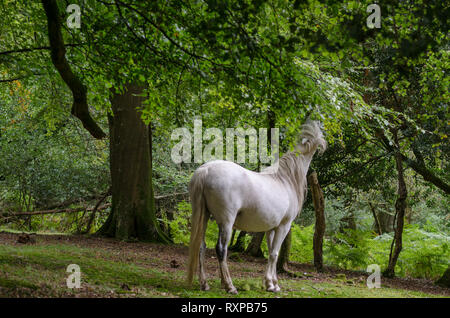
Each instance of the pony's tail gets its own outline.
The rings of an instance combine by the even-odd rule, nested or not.
[[[187,275],[187,281],[189,285],[191,285],[198,266],[200,248],[205,236],[208,214],[203,193],[203,188],[204,180],[207,174],[207,168],[200,167],[194,174],[189,184],[189,191],[192,209],[191,224],[191,229]]]

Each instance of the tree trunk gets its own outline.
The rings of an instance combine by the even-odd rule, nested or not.
[[[342,233],[344,233],[346,228],[347,229],[356,230],[356,223],[355,218],[353,212],[350,212],[350,213],[341,219],[340,222],[341,224],[339,230]]]
[[[100,234],[124,240],[135,239],[149,241],[167,241],[167,237],[160,230],[156,217],[155,204],[152,183],[151,142],[151,132],[142,120],[136,108],[140,107],[144,98],[138,95],[142,93],[143,87],[129,84],[125,86],[125,91],[120,94],[114,93],[111,100],[112,112],[108,117],[110,132],[110,162],[112,203],[111,212],[105,223],[99,231]]]
[[[436,284],[442,287],[450,288],[450,266],[449,266],[442,276],[441,278],[436,281]]]
[[[252,239],[247,248],[245,252],[247,254],[256,257],[263,257],[263,253],[261,249],[262,240],[263,240],[265,232],[259,232],[257,233],[252,233]]]
[[[318,181],[317,174],[316,172],[312,172],[308,177],[308,182],[311,188],[312,197],[315,213],[315,230],[313,240],[314,262],[315,267],[317,271],[323,271],[323,239],[326,227],[324,210],[325,206],[323,192]]]
[[[397,148],[397,150],[394,155],[396,163],[396,167],[398,175],[398,197],[395,204],[396,215],[395,216],[395,227],[394,238],[392,242],[391,247],[388,268],[383,272],[383,276],[388,277],[395,277],[395,267],[400,253],[402,249],[402,238],[404,223],[405,212],[406,208],[407,192],[406,184],[404,179],[403,170],[403,164],[402,157],[399,151],[399,146],[397,138],[397,134],[398,133],[394,132],[394,137]]]
[[[368,204],[370,208],[374,218],[374,227],[377,232],[378,235],[382,235],[383,233],[378,216],[376,212],[375,208],[370,201]]]
[[[380,210],[377,211],[375,206],[373,203],[369,202],[369,206],[371,210],[374,217],[374,226],[373,226],[378,235],[395,231],[394,224],[394,215],[388,212]]]
[[[395,226],[394,221],[395,215],[385,211],[379,211],[378,215],[377,213],[379,223],[382,233],[387,233],[395,231]]]
[[[240,252],[244,252],[245,250],[245,237],[247,233],[248,232],[242,231],[240,231],[235,243],[229,248],[231,251]]]

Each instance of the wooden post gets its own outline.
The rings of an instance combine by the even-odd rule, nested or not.
[[[325,221],[324,206],[325,208],[323,192],[318,181],[317,173],[313,171],[308,177],[308,182],[310,186],[311,190],[315,213],[315,229],[313,241],[314,259],[314,265],[317,271],[323,271],[323,238],[325,231]]]

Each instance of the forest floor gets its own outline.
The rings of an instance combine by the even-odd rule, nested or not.
[[[0,297],[244,297],[248,298],[261,297],[360,297],[450,297],[450,290],[435,286],[431,280],[405,278],[381,279],[381,288],[369,289],[366,285],[368,273],[326,268],[325,273],[317,273],[312,265],[294,263],[290,263],[289,268],[296,276],[278,275],[282,292],[274,294],[264,291],[262,282],[267,260],[232,253],[229,262],[229,266],[234,283],[239,291],[238,295],[229,295],[220,288],[218,265],[214,250],[206,250],[206,266],[211,290],[207,292],[200,291],[197,281],[191,288],[185,284],[185,271],[188,250],[186,246],[121,242],[116,240],[89,236],[33,234],[28,236],[16,233],[0,232]],[[80,265],[81,275],[81,288],[68,289],[66,281],[70,273],[65,271],[70,263]]]

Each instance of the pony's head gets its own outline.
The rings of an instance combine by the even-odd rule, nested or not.
[[[299,138],[299,142],[296,148],[302,153],[306,153],[315,152],[319,147],[319,153],[323,153],[327,147],[327,143],[323,135],[320,125],[319,121],[313,121],[309,119],[302,125],[302,130]]]

